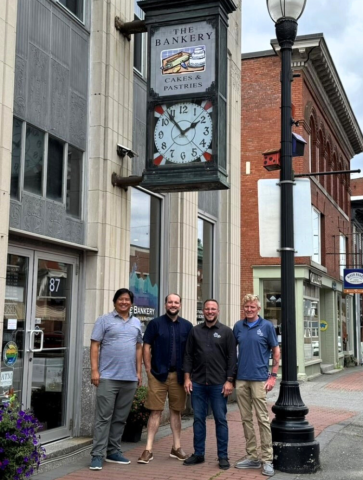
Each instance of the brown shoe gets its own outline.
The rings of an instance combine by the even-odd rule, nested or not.
[[[148,451],[149,450],[144,450],[142,454],[139,458],[137,462],[138,463],[144,464],[148,464],[152,459],[153,461],[153,456],[152,452]]]
[[[171,458],[175,458],[181,461],[183,461],[187,459],[188,457],[182,449],[183,448],[174,449],[174,447],[172,447],[170,455]]]

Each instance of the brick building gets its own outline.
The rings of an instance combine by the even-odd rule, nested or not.
[[[354,299],[352,295],[344,295],[342,284],[343,268],[351,265],[352,254],[352,228],[350,218],[350,174],[310,176],[311,198],[311,213],[298,221],[312,229],[312,256],[295,256],[297,336],[298,368],[299,378],[306,378],[320,373],[321,364],[335,365],[344,363],[344,356],[355,354],[355,332]],[[281,65],[277,41],[272,41],[273,50],[242,54],[242,95],[241,218],[241,295],[252,290],[260,296],[263,316],[272,321],[280,334],[281,314],[280,259],[260,256],[259,228],[257,215],[258,209],[258,180],[279,178],[279,171],[270,172],[264,169],[262,151],[280,148],[280,113],[281,95],[280,75]],[[350,105],[322,33],[298,37],[293,48],[292,66],[294,75],[292,87],[293,117],[300,123],[292,129],[304,138],[307,143],[303,157],[295,157],[293,163],[295,173],[324,172],[350,169],[350,159],[363,151],[363,136]],[[277,222],[274,228],[280,228]]]

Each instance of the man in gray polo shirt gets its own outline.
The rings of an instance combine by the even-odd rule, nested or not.
[[[133,302],[134,294],[125,287],[116,291],[113,299],[114,307],[113,311],[98,318],[94,326],[91,337],[91,383],[97,388],[96,397],[96,409],[93,446],[91,453],[92,457],[90,470],[101,470],[105,453],[107,462],[122,464],[127,464],[131,462],[123,456],[121,450],[121,439],[126,421],[130,410],[137,386],[141,385],[142,365],[142,334],[140,321],[135,317],[129,315]]]

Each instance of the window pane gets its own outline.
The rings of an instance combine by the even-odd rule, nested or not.
[[[83,8],[84,0],[60,0],[58,1],[62,4],[76,16],[81,20],[83,21]]]
[[[133,311],[134,315],[139,318],[145,327],[150,320],[159,314],[160,270],[160,232],[161,200],[132,187],[131,196],[131,214],[130,237],[130,271],[129,288],[135,294]]]
[[[63,167],[63,143],[57,140],[50,137],[49,139],[48,148],[47,176],[47,192],[46,197],[58,201],[62,201],[62,189]]]
[[[11,176],[11,185],[10,194],[12,198],[19,198],[19,180],[20,170],[21,148],[21,138],[22,122],[14,118],[13,121],[12,153]]]
[[[44,144],[44,133],[32,126],[27,126],[26,131],[25,151],[24,186],[24,190],[40,195],[42,195],[42,184],[43,166]]]
[[[66,210],[69,215],[80,217],[81,212],[81,197],[82,175],[82,152],[71,146],[68,146],[67,179]]]
[[[198,219],[198,248],[197,253],[198,257],[197,262],[198,266],[197,277],[197,321],[200,322],[204,321],[204,317],[202,312],[203,302],[207,299],[213,297],[213,224],[202,219]]]

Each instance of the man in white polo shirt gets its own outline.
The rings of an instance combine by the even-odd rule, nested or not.
[[[136,317],[130,316],[130,310],[132,306],[134,297],[132,292],[125,288],[118,289],[113,297],[114,310],[98,318],[94,326],[91,337],[91,383],[97,388],[96,397],[96,411],[91,465],[90,470],[101,470],[103,465],[103,459],[106,453],[106,462],[122,464],[130,464],[129,460],[122,455],[121,448],[121,439],[126,421],[130,410],[137,386],[141,385],[142,365],[142,334],[140,321]]]

